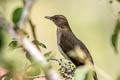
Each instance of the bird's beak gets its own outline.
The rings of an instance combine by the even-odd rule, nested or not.
[[[49,16],[45,16],[46,19],[51,19],[49,20],[53,19]]]

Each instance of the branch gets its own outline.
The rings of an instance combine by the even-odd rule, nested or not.
[[[25,26],[25,24],[29,16],[29,14],[31,10],[32,5],[35,0],[28,0],[24,1],[25,3],[25,4],[22,15],[18,24],[18,26],[21,28],[19,29],[23,29]]]
[[[18,41],[20,40],[20,35],[19,37],[17,33],[13,28],[14,26],[6,21],[6,20],[3,16],[1,12],[0,13],[0,27],[2,27],[8,31],[8,32],[13,38],[14,39]]]
[[[53,70],[51,66],[47,61],[43,55],[41,53],[27,37],[21,36],[22,35],[18,33],[20,32],[17,33],[17,31],[13,29],[13,26],[15,25],[10,24],[4,17],[0,12],[0,27],[4,28],[7,32],[9,32],[10,35],[18,41],[21,46],[22,44],[22,48],[29,52],[29,53],[32,57],[34,61],[38,63],[45,73],[48,80],[62,80],[60,76]],[[22,31],[19,33],[23,33],[23,32],[20,28],[18,31]]]

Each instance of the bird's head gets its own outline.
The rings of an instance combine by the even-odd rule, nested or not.
[[[69,28],[69,25],[67,20],[65,16],[61,15],[56,15],[52,16],[46,16],[44,17],[54,22],[57,26],[58,27],[63,28],[61,29]]]

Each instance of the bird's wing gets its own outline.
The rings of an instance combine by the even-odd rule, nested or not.
[[[93,62],[92,58],[88,50],[84,44],[83,43],[83,42],[78,39],[73,33],[68,31],[69,32],[63,32],[63,34],[61,36],[60,41],[60,45],[64,52],[67,53],[72,50],[77,46],[78,46],[82,49],[80,50],[84,50],[82,51],[89,57],[93,64]]]

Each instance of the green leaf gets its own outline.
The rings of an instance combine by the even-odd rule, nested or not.
[[[118,37],[120,30],[120,21],[118,19],[117,22],[116,26],[114,30],[114,34],[113,32],[111,40],[112,44],[112,45],[115,51],[115,53],[118,53],[117,45],[118,43]]]
[[[44,48],[47,48],[45,44],[41,43],[37,40],[33,40],[32,42],[36,45],[38,45]]]
[[[45,44],[41,43],[39,45],[44,48],[47,48]]]
[[[94,73],[91,69],[87,74],[85,80],[93,80],[93,73]]]
[[[20,18],[22,14],[23,8],[17,8],[13,13],[12,20],[14,24],[17,24],[20,19]]]
[[[87,66],[82,66],[78,68],[77,68],[74,74],[74,80],[93,80],[93,71]]]
[[[117,45],[118,35],[114,34],[112,36],[112,44],[114,48],[116,54],[117,53],[118,53]]]
[[[13,49],[17,48],[18,44],[17,41],[13,41],[9,43],[9,47]]]
[[[48,60],[51,56],[52,58],[52,53],[51,55],[52,51],[50,51],[44,54],[44,55]]]
[[[27,51],[26,53],[26,57],[32,64],[33,61],[32,57]]]
[[[120,76],[119,77],[118,75],[117,80],[120,80]]]

